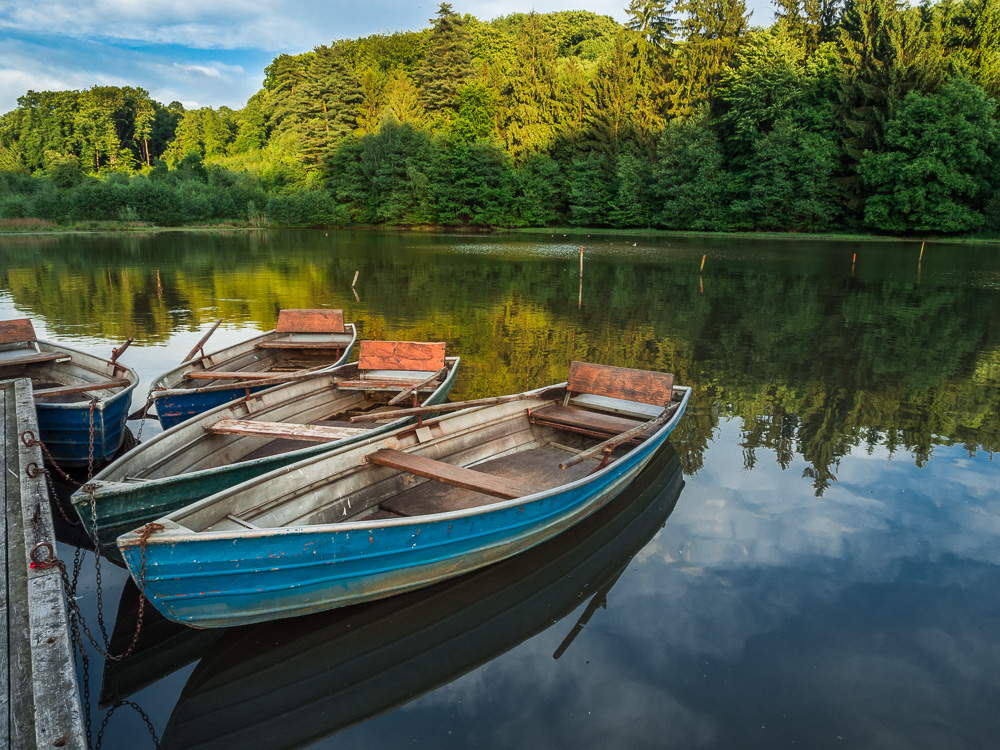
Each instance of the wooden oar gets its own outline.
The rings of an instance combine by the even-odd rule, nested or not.
[[[612,450],[620,444],[640,435],[650,429],[666,422],[673,416],[678,407],[667,407],[661,415],[645,423],[617,435],[580,453],[567,461],[559,464],[560,469],[565,469],[594,457],[607,450]]]
[[[324,371],[313,371],[305,373],[291,373],[265,380],[244,380],[227,383],[185,389],[181,388],[167,389],[156,391],[157,396],[168,395],[179,395],[197,393],[208,393],[235,389],[268,387],[275,385],[297,382],[311,378],[326,376],[332,374]]]
[[[199,341],[195,346],[182,360],[183,363],[190,360],[201,350],[203,358],[204,356],[203,346],[210,337],[220,325],[223,319],[219,319]]]
[[[319,374],[318,371],[329,366],[328,362],[308,368],[304,368],[278,375],[269,372],[194,370],[185,372],[182,376],[186,379],[254,381],[258,384],[265,381],[278,380],[285,382],[290,380],[303,379]],[[230,385],[230,387],[239,387],[239,383]]]
[[[562,393],[564,386],[555,386],[540,392],[516,394],[512,395],[471,400],[430,406],[426,406],[354,416],[349,420],[353,422],[360,422],[377,421],[385,419],[395,419],[400,417],[424,414],[455,411],[476,406],[484,406],[500,404],[521,400],[536,399],[551,399]]]
[[[443,378],[447,376],[448,372],[448,367],[443,367],[429,377],[417,383],[415,383],[407,387],[389,401],[387,405],[394,405],[401,402],[412,393],[422,387],[430,383],[440,377]]]

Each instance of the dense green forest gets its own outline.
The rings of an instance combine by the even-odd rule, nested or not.
[[[0,121],[0,219],[6,227],[107,221],[172,225],[236,222],[259,226],[427,225],[512,227],[559,225],[687,230],[866,231],[885,233],[1000,231],[1000,0],[946,0],[914,6],[889,0],[775,0],[775,24],[754,28],[744,0],[631,0],[626,25],[586,11],[518,14],[484,22],[442,4],[427,29],[332,42],[300,55],[280,55],[265,69],[263,86],[240,111],[161,104],[140,88],[99,86],[85,91],[29,92]]]

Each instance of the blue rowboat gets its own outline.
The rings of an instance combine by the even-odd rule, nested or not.
[[[117,543],[133,578],[164,617],[198,627],[223,627],[299,615],[397,594],[461,574],[515,555],[564,531],[606,504],[629,484],[678,423],[690,396],[690,388],[673,386],[673,375],[573,362],[567,383],[503,399],[495,405],[471,408],[299,462],[210,497],[119,538]]]
[[[319,310],[280,310],[276,328],[246,341],[211,354],[203,354],[203,340],[182,364],[153,381],[148,407],[155,404],[157,417],[164,429],[168,429],[200,413],[271,386],[293,372],[332,368],[347,362],[356,339],[356,328],[352,323],[345,324],[342,310],[323,309]],[[193,358],[200,348],[202,356]]]
[[[357,607],[348,607],[290,621],[272,622],[233,631],[184,629],[189,637],[182,641],[177,631],[142,662],[148,673],[145,681],[203,655],[184,686],[162,734],[162,746],[199,750],[276,750],[311,747],[328,736],[387,712],[463,675],[551,627],[570,633],[552,656],[559,658],[598,607],[608,606],[608,595],[637,553],[659,532],[675,505],[684,485],[678,454],[667,443],[615,501],[560,536],[506,561],[431,587]],[[133,689],[141,685],[127,663],[107,662],[105,680],[114,687]],[[135,606],[129,618],[121,621],[120,650],[124,650],[135,629]],[[577,625],[563,618],[582,608]],[[114,697],[119,701],[127,697],[120,688]],[[116,669],[128,672],[115,681]]]
[[[38,422],[39,438],[44,444],[48,458],[63,467],[99,465],[111,460],[122,444],[132,393],[139,380],[135,371],[115,361],[124,348],[117,351],[114,359],[106,359],[54,343],[37,340],[30,319],[0,321],[0,379],[23,377],[31,379]]]
[[[414,421],[415,417],[388,418],[375,422],[353,424],[347,420],[353,415],[367,413],[376,418],[389,408],[387,402],[401,395],[427,407],[445,401],[455,380],[460,359],[446,356],[444,342],[362,341],[359,361],[312,374],[211,409],[153,437],[112,463],[74,493],[71,499],[82,522],[101,554],[117,559],[120,555],[114,541],[121,534],[240,483],[332,448],[376,437]]]

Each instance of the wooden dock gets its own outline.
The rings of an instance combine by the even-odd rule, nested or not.
[[[0,527],[5,554],[0,562],[3,582],[0,591],[0,670],[6,683],[0,701],[0,747],[21,750],[38,750],[53,748],[87,748],[73,652],[70,641],[66,603],[59,567],[30,567],[29,556],[34,548],[38,557],[44,557],[46,542],[55,556],[55,539],[40,447],[26,444],[20,437],[27,430],[37,437],[38,429],[30,380],[0,380],[0,448],[4,457],[3,508],[4,523]]]

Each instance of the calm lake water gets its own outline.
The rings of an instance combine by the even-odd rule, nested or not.
[[[30,316],[42,337],[106,355],[130,335],[136,339],[123,359],[140,371],[137,407],[155,376],[174,366],[218,317],[224,320],[209,349],[273,327],[280,308],[341,307],[362,338],[440,340],[463,359],[452,400],[520,391],[564,380],[572,359],[673,372],[695,395],[671,443],[625,497],[566,535],[511,561],[422,592],[309,618],[225,631],[195,631],[149,621],[135,655],[109,666],[91,649],[87,674],[94,740],[106,748],[153,747],[142,711],[164,747],[177,748],[468,748],[996,748],[1000,699],[1000,467],[992,458],[1000,443],[1000,247],[930,244],[918,265],[920,244],[567,235],[465,236],[394,233],[299,231],[225,234],[167,233],[144,237],[0,237],[0,318]],[[104,625],[121,652],[134,630],[136,593],[122,570],[105,561],[102,572]],[[99,638],[94,560],[83,554],[79,602]],[[76,549],[66,541],[58,553],[71,561]],[[159,429],[147,420],[142,438]]]

